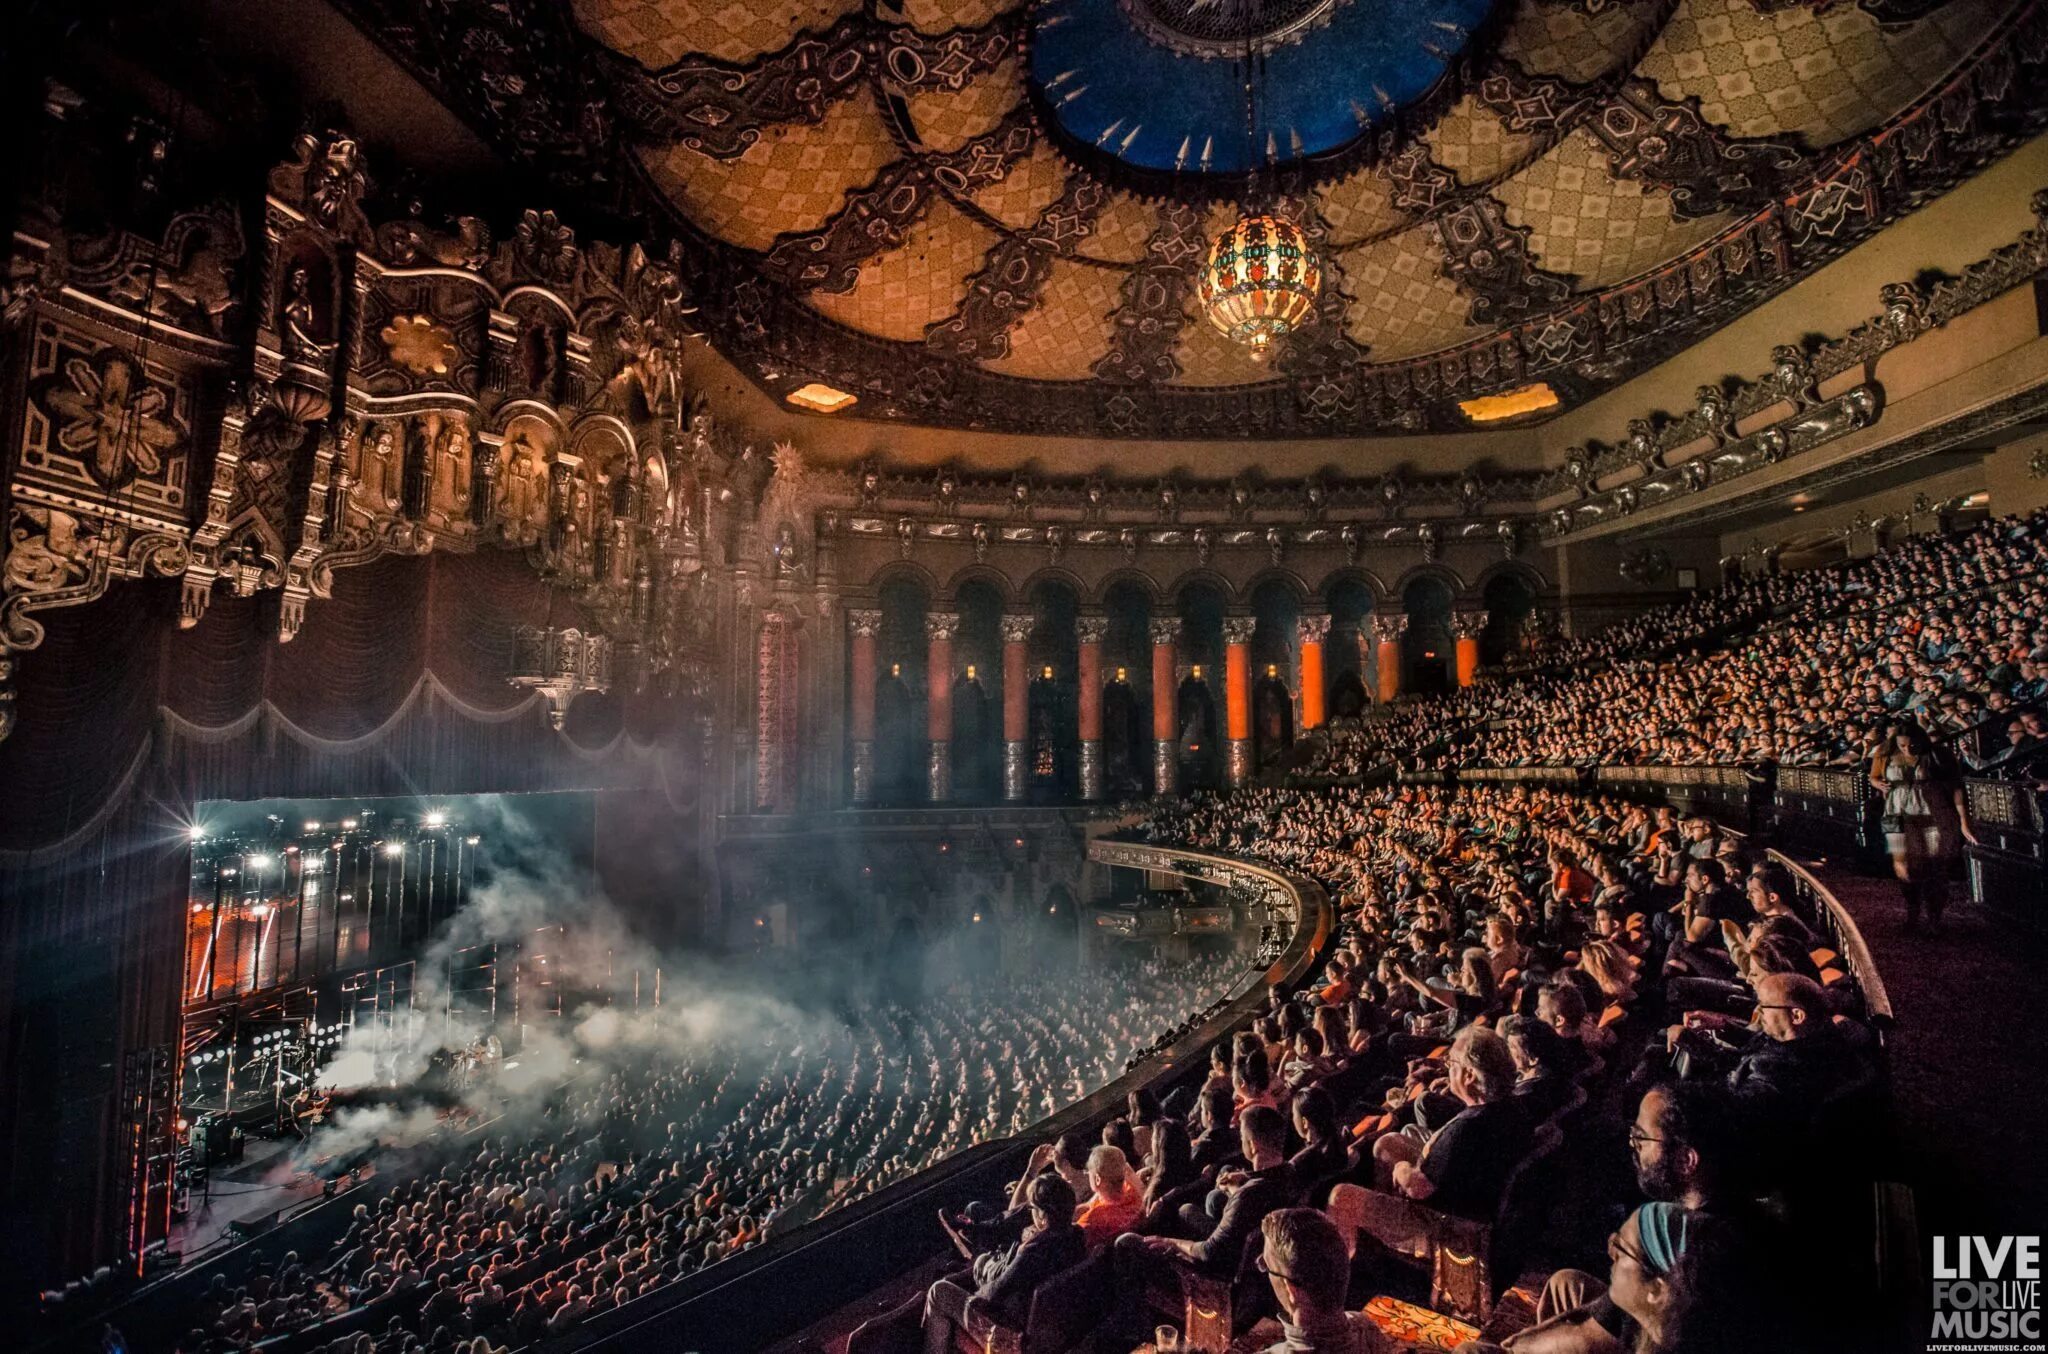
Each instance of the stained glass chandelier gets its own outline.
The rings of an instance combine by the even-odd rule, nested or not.
[[[1315,311],[1321,283],[1321,264],[1298,225],[1270,213],[1248,213],[1219,235],[1212,244],[1198,282],[1198,295],[1211,322],[1230,339],[1262,352],[1274,340],[1303,326]]]
[[[1239,219],[1212,242],[1197,284],[1198,296],[1210,320],[1227,338],[1250,348],[1255,356],[1263,355],[1274,341],[1302,327],[1315,312],[1321,284],[1321,263],[1297,224],[1257,205],[1261,199],[1257,155],[1259,83],[1263,65],[1248,27],[1243,57],[1246,161],[1252,166]],[[1269,132],[1265,159],[1270,167],[1274,154],[1274,140]]]

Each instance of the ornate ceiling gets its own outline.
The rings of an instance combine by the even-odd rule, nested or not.
[[[686,242],[707,337],[772,394],[818,379],[860,396],[847,416],[1076,436],[1220,437],[1388,434],[1468,428],[1457,401],[1546,380],[1569,407],[1697,340],[2036,129],[2044,111],[2020,92],[2044,57],[2039,0],[1403,0],[900,0],[352,0],[352,9],[458,107],[563,183],[602,188],[626,209],[661,214]],[[1194,307],[1193,266],[1235,210],[1248,151],[1330,265],[1319,320],[1262,363],[1221,337]],[[1249,40],[1265,72],[1258,137],[1246,146],[1241,53]]]

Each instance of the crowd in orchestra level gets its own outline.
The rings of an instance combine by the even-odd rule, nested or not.
[[[1098,1135],[1041,1143],[1009,1190],[942,1219],[962,1266],[907,1310],[860,1333],[854,1350],[945,1348],[955,1326],[976,1320],[1023,1326],[1042,1287],[1091,1266],[1106,1294],[1091,1348],[1130,1349],[1164,1319],[1155,1298],[1192,1274],[1218,1285],[1247,1348],[1345,1352],[1389,1348],[1389,1323],[1433,1319],[1415,1254],[1440,1215],[1491,1224],[1513,1262],[1542,1272],[1524,1330],[1460,1329],[1466,1350],[1545,1354],[1825,1349],[1861,1256],[1843,1210],[1868,1208],[1859,1128],[1882,1117],[1881,1034],[1849,962],[1783,865],[1710,821],[1608,797],[1526,787],[1309,785],[1193,795],[1154,807],[1133,837],[1264,861],[1322,884],[1338,910],[1338,934],[1314,978],[1216,1050],[1207,1074],[1160,1097],[1141,1093]],[[333,1338],[299,1342],[362,1354],[530,1345],[983,1140],[1023,1133],[1243,978],[1242,963],[1215,959],[1120,972],[1049,970],[910,1006],[877,1005],[828,1035],[780,1042],[744,1073],[716,1055],[662,1056],[567,1087],[543,1121],[478,1141],[436,1170],[379,1188],[335,1247],[219,1278],[170,1348],[210,1354],[355,1319]],[[1910,915],[1937,923],[1968,821],[1959,781],[1966,772],[2040,783],[2048,757],[2048,516],[1915,539],[1843,567],[1740,583],[1595,636],[1529,679],[1492,681],[1332,737],[1314,777],[1344,776],[1377,765],[1694,762],[1846,766],[1870,777]]]
[[[929,1167],[972,1144],[1012,1135],[1122,1074],[1129,1060],[1244,980],[1244,960],[1212,953],[1180,964],[1157,960],[1100,969],[1047,968],[1005,975],[1002,984],[954,984],[907,1004],[883,999],[803,1020],[782,1014],[711,1031],[641,1031],[631,1056],[599,1065],[531,1114],[518,1111],[422,1174],[373,1185],[343,1235],[327,1249],[216,1276],[181,1325],[151,1345],[190,1354],[252,1349],[296,1332],[295,1348],[383,1354],[525,1347]]]

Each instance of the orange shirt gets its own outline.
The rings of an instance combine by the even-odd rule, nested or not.
[[[1135,1225],[1143,1209],[1142,1197],[1134,1180],[1126,1178],[1124,1192],[1115,1199],[1105,1200],[1094,1194],[1076,1210],[1075,1222],[1082,1229],[1086,1243],[1091,1247],[1104,1246]]]

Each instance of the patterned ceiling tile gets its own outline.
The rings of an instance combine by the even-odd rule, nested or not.
[[[900,152],[883,125],[870,98],[863,94],[837,102],[818,125],[796,124],[767,128],[759,141],[736,160],[714,160],[679,146],[641,151],[652,178],[696,223],[719,237],[748,248],[764,249],[781,233],[816,229],[841,207],[847,191],[870,183]]]
[[[1017,229],[1028,228],[1063,191],[1069,171],[1067,163],[1046,138],[1040,138],[1029,156],[1012,167],[1002,179],[978,190],[972,196],[974,203],[1003,223]]]
[[[1093,234],[1081,244],[1077,253],[1086,258],[1127,265],[1141,262],[1145,256],[1147,242],[1157,226],[1158,206],[1124,193],[1115,193],[1095,221]]]
[[[1120,271],[1057,257],[1053,262],[1038,304],[1009,332],[1010,352],[1006,358],[984,364],[991,370],[1011,375],[1050,380],[1088,380],[1093,363],[1108,350],[1115,330],[1113,318],[1119,300]]]
[[[968,279],[1000,236],[940,198],[922,219],[905,232],[905,243],[862,264],[854,288],[843,294],[812,293],[807,299],[815,309],[841,324],[889,339],[921,342],[928,326],[949,316],[961,302]]]
[[[1632,52],[1638,50],[1664,9],[1661,0],[1636,0],[1610,6],[1596,16],[1556,3],[1521,4],[1502,40],[1501,52],[1534,74],[1555,75],[1576,82],[1588,82],[1614,70]]]
[[[1317,193],[1320,208],[1332,239],[1347,244],[1378,235],[1406,224],[1412,217],[1393,206],[1392,189],[1383,171],[1376,167],[1359,170],[1347,178],[1320,188]]]
[[[1816,146],[1826,146],[1874,127],[1932,86],[1967,54],[2015,0],[1955,0],[1910,27],[1887,31],[1857,7],[1843,5],[1823,15],[1804,8],[1772,14],[1757,14],[1749,0],[1685,0],[1637,70],[1670,97],[1698,96],[1704,117],[1742,137],[1803,133]]]
[[[1011,9],[1020,7],[1020,0],[905,0],[898,7],[912,25],[925,32],[936,33],[956,27],[972,27],[981,25]]]
[[[1582,290],[1603,286],[1629,279],[1713,236],[1730,221],[1727,212],[1687,222],[1674,218],[1667,193],[1639,182],[1613,179],[1607,172],[1608,152],[1591,134],[1581,129],[1495,190],[1511,224],[1530,227],[1529,249],[1540,264],[1553,271],[1576,275]]]
[[[582,28],[609,47],[651,69],[667,66],[688,54],[701,54],[737,63],[781,47],[803,30],[823,30],[840,18],[861,8],[862,0],[571,0],[574,16]]]
[[[1278,379],[1281,374],[1272,362],[1253,358],[1251,349],[1226,337],[1210,321],[1191,292],[1189,300],[1190,317],[1182,329],[1173,355],[1180,367],[1181,375],[1170,384],[1178,386],[1198,386],[1217,387],[1253,384]]]
[[[1487,181],[1530,158],[1542,144],[1534,135],[1509,133],[1499,116],[1479,104],[1469,93],[1443,115],[1425,138],[1433,161],[1451,171],[1462,185]]]
[[[1374,361],[1391,361],[1422,355],[1476,337],[1485,331],[1468,323],[1471,299],[1439,274],[1440,259],[1424,228],[1419,228],[1340,255],[1339,260],[1353,302],[1346,316],[1346,333],[1357,342],[1367,345]]]
[[[919,140],[928,148],[943,152],[956,150],[968,141],[991,130],[1024,96],[1015,59],[1007,60],[956,91],[940,89],[905,96]]]

